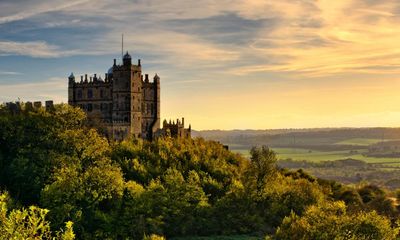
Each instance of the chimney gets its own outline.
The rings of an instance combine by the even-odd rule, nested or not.
[[[184,118],[182,116],[182,124],[184,127]]]
[[[141,79],[143,83],[143,75],[141,75]]]
[[[85,79],[86,83],[88,79],[87,77],[87,74],[85,74]]]
[[[145,74],[145,82],[149,82],[148,74]]]
[[[116,66],[116,59],[112,60],[114,61],[114,64],[112,65]]]
[[[141,66],[141,59],[138,59],[138,66]]]
[[[83,82],[83,76],[81,74],[81,82]]]
[[[108,73],[105,73],[105,81],[109,80],[108,79]]]

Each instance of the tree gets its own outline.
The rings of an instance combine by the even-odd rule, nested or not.
[[[347,214],[344,202],[326,202],[319,206],[315,205],[308,208],[302,216],[297,215],[294,213],[284,219],[281,225],[277,230],[275,238],[278,240],[293,239],[316,239],[320,240],[343,239],[384,240],[388,240],[395,239],[399,231],[398,227],[391,227],[391,223],[389,219],[379,215],[375,212],[363,213],[365,212],[359,212],[355,214]]]
[[[253,147],[250,151],[250,155],[251,155],[250,159],[251,161],[248,167],[246,174],[246,181],[249,185],[250,188],[254,188],[258,196],[260,196],[269,181],[273,180],[277,173],[276,164],[277,159],[275,153],[266,146],[262,146],[261,148],[257,147]]]
[[[33,110],[25,109],[23,105],[21,110],[17,115],[3,107],[0,111],[0,185],[8,190],[12,196],[26,205],[33,204],[37,204],[40,196],[40,191],[49,180],[54,169],[58,166],[57,161],[59,157],[65,155],[63,146],[60,138],[65,131],[76,131],[82,128],[85,115],[83,111],[64,104],[56,105],[54,111],[47,111],[43,108]]]
[[[0,196],[0,239],[17,239],[34,240],[45,239],[72,240],[76,238],[72,229],[72,222],[66,222],[66,229],[54,234],[50,230],[50,223],[46,220],[46,216],[49,210],[39,208],[31,205],[28,209],[23,208],[22,210],[16,209],[9,211],[7,205],[8,194],[2,193]],[[57,236],[53,239],[53,235]]]
[[[70,220],[74,221],[76,226],[76,232],[80,238],[104,238],[109,235],[112,230],[112,214],[115,202],[122,198],[124,186],[124,181],[119,168],[112,165],[110,160],[104,158],[95,162],[84,168],[78,165],[67,166],[56,171],[53,177],[54,181],[43,189],[41,201],[42,205],[51,210],[50,215],[54,227],[57,227],[63,222]]]

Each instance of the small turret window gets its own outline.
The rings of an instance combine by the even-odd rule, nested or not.
[[[82,90],[78,90],[77,94],[77,98],[80,99],[82,99]]]

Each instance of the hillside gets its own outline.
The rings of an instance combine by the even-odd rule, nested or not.
[[[280,240],[297,239],[395,239],[399,232],[398,226],[391,224],[400,216],[395,193],[372,185],[361,185],[356,188],[314,177],[303,171],[291,171],[277,167],[277,155],[267,147],[253,147],[249,154],[250,160],[239,154],[226,150],[222,144],[200,138],[188,139],[166,137],[150,142],[139,139],[131,139],[120,142],[110,142],[89,126],[84,111],[64,104],[47,111],[43,108],[31,110],[23,108],[19,114],[0,106],[0,224],[0,239],[58,239],[62,240],[83,239],[272,239]],[[352,165],[361,165],[355,161]]]

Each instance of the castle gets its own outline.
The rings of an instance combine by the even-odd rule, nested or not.
[[[122,140],[130,137],[151,140],[159,136],[165,135],[169,135],[173,137],[190,137],[191,133],[191,127],[184,128],[184,120],[171,123],[163,122],[163,128],[160,128],[160,78],[156,73],[151,82],[148,74],[142,75],[142,71],[141,60],[139,59],[136,65],[132,63],[132,59],[127,51],[122,60],[122,65],[117,65],[115,58],[113,65],[108,71],[103,79],[95,74],[88,79],[88,75],[80,76],[80,81],[76,81],[75,77],[72,72],[68,79],[68,104],[79,107],[87,113],[89,119],[94,119],[106,129],[107,136],[111,139],[118,140]]]

